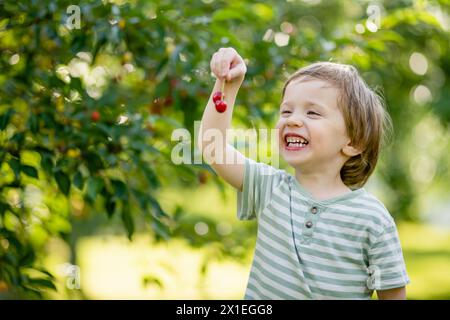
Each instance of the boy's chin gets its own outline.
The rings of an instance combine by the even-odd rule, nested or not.
[[[310,159],[309,148],[301,150],[286,150],[284,144],[280,149],[280,153],[285,162],[291,166],[292,167],[298,168],[308,163]]]
[[[292,167],[298,168],[306,164],[307,160],[306,162],[305,159],[301,157],[297,157],[290,155],[283,154],[283,159],[286,163]]]

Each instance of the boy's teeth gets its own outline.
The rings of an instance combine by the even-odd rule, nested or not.
[[[286,142],[289,144],[307,144],[308,142],[302,138],[298,137],[294,137],[290,136],[291,137],[286,137]]]
[[[300,142],[300,143],[289,142],[288,141],[287,146],[296,147],[302,147],[306,145],[307,143]]]

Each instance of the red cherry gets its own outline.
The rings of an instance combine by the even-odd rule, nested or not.
[[[199,96],[204,97],[209,97],[209,93],[205,90],[199,90],[198,92]]]
[[[154,114],[161,115],[163,106],[165,101],[163,101],[163,98],[156,98],[153,102],[150,107],[150,112]]]
[[[218,101],[215,106],[216,106],[216,110],[220,113],[222,113],[226,110],[227,106],[227,103],[224,101]]]
[[[176,88],[178,82],[177,79],[173,78],[170,80],[170,88],[172,89]]]
[[[199,183],[202,184],[202,185],[207,183],[208,179],[208,177],[206,173],[204,172],[200,172],[198,176]]]
[[[93,122],[97,122],[99,121],[101,116],[99,112],[97,111],[93,111],[91,115],[91,119]]]
[[[173,101],[172,97],[171,96],[167,96],[164,101],[164,106],[168,106],[172,105]]]
[[[222,92],[218,91],[214,93],[213,97],[213,101],[216,105],[222,98]]]
[[[187,90],[183,89],[181,90],[180,91],[180,96],[184,98],[185,98],[189,95],[188,94]]]

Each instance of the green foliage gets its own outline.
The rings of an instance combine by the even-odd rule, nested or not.
[[[172,129],[185,126],[194,135],[193,122],[200,119],[213,82],[208,70],[211,56],[220,46],[234,46],[248,61],[248,73],[238,98],[236,121],[244,125],[273,126],[281,96],[280,89],[287,75],[299,67],[317,60],[333,60],[357,65],[370,85],[382,88],[397,134],[380,167],[379,175],[390,192],[388,207],[397,218],[417,218],[417,196],[420,190],[408,172],[414,153],[404,148],[414,141],[410,132],[427,116],[436,116],[444,127],[450,122],[448,76],[450,72],[449,31],[442,26],[433,10],[437,8],[448,15],[450,6],[444,2],[402,1],[386,1],[382,11],[381,28],[374,33],[363,27],[362,33],[355,32],[355,24],[365,25],[367,4],[333,0],[318,3],[295,1],[261,3],[257,1],[87,1],[81,2],[81,28],[70,30],[64,25],[70,15],[66,11],[71,1],[4,1],[0,16],[0,48],[2,52],[0,83],[0,283],[6,284],[15,297],[40,297],[43,288],[53,289],[52,276],[40,267],[45,240],[54,236],[68,237],[76,217],[99,210],[111,218],[119,214],[127,235],[131,240],[141,216],[157,240],[180,237],[203,243],[221,241],[220,236],[196,240],[190,219],[176,219],[177,212],[165,212],[155,195],[156,190],[172,186],[191,187],[202,181],[206,166],[175,166],[170,160]],[[28,185],[34,185],[41,190],[49,215],[41,214],[25,201]],[[416,75],[408,66],[410,54],[417,51],[426,56],[429,68],[425,75]],[[433,99],[420,103],[411,99],[411,92],[420,83],[431,91]],[[436,175],[448,173],[448,157],[438,155]],[[287,46],[277,45],[281,30],[290,36]],[[85,207],[81,213],[73,205],[73,197],[80,197]],[[101,113],[98,121],[93,120],[93,111]],[[237,256],[230,246],[222,251]],[[218,187],[223,187],[221,182],[213,178]]]

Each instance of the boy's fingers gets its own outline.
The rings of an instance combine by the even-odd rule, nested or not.
[[[237,77],[242,75],[245,74],[246,71],[244,66],[241,64],[240,64],[235,67],[231,69],[227,76],[227,80],[230,80]]]
[[[210,64],[212,72],[219,78],[230,80],[238,76],[246,73],[245,67],[240,60],[238,55],[236,51],[232,48],[221,48],[216,52],[214,53]]]
[[[219,53],[216,58],[215,65],[215,72],[218,78],[219,77],[221,76],[221,67],[222,69],[221,64],[221,54]]]
[[[227,80],[231,80],[232,79],[238,75],[238,71],[236,67],[232,69],[231,69],[227,76]]]
[[[228,60],[226,56],[225,56],[223,57],[222,57],[220,73],[223,76],[225,76],[229,69],[229,64]]]
[[[221,74],[222,76],[226,76],[230,69],[230,66],[235,56],[235,52],[232,50],[224,50],[221,59],[222,60],[221,67]]]
[[[216,63],[217,62],[216,55],[218,54],[214,53],[210,62],[210,68],[213,74],[216,74]]]

